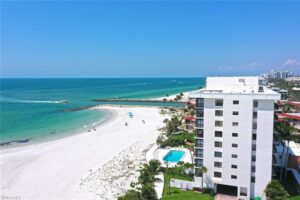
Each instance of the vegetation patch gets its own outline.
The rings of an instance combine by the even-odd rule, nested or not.
[[[181,146],[190,147],[186,144],[189,143],[193,143],[193,145],[195,141],[194,137],[194,134],[186,132],[182,132],[182,133],[176,135],[172,135],[165,140],[163,141],[159,139],[157,140],[157,144],[160,145],[161,148],[168,147],[166,146],[175,147]]]
[[[169,189],[169,180],[172,179],[176,179],[192,181],[191,180],[190,176],[172,174],[168,174],[164,173],[164,189],[163,193],[162,200],[203,200],[209,200],[211,199],[209,194],[205,194],[197,192],[182,190],[174,187],[170,187]]]

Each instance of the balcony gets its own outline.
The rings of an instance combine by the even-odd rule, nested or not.
[[[197,109],[196,112],[196,117],[199,118],[203,118],[204,116],[204,110],[202,109]]]
[[[204,128],[204,123],[203,119],[197,119],[196,122],[196,127],[199,128]]]
[[[199,138],[203,138],[204,134],[203,133],[203,129],[197,129],[196,132],[196,137]]]

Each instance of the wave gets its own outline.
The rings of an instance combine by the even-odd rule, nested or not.
[[[143,83],[133,83],[123,84],[127,86],[134,85],[147,85],[147,83],[145,82],[141,82]]]
[[[44,104],[57,104],[66,103],[69,101],[65,100],[27,100],[17,99],[5,97],[1,97],[1,102],[18,103],[27,103]]]

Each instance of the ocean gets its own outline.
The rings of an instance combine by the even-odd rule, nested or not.
[[[186,91],[194,90],[205,85],[205,78],[85,78],[48,78],[46,79],[0,79],[1,86],[0,95],[0,108],[1,112],[0,117],[0,137],[2,145],[42,140],[49,138],[61,137],[61,136],[83,131],[94,126],[98,123],[108,118],[108,113],[94,110],[81,110],[73,112],[64,112],[64,110],[89,106],[94,106],[102,103],[93,101],[93,99],[102,98],[113,98],[142,99],[160,97]]]

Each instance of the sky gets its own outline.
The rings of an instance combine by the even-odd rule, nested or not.
[[[1,8],[1,77],[193,77],[243,75],[255,75],[266,72],[272,69],[279,70],[291,70],[295,73],[300,74],[300,1],[150,1],[31,1],[1,1]]]

